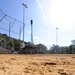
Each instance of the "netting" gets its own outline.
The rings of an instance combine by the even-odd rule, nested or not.
[[[6,15],[0,8],[0,23],[2,20]]]
[[[21,34],[23,33],[22,29],[23,31],[23,23],[20,21],[14,18],[9,16],[6,14],[0,9],[0,33],[5,34],[7,34],[9,37],[9,29],[10,31],[10,36],[14,38],[21,39],[20,36],[21,38]]]

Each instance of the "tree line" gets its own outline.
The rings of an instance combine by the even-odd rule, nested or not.
[[[39,43],[41,44],[34,45],[36,44],[32,44],[29,42],[23,42],[27,45],[26,49],[27,48],[29,53],[32,54],[36,53],[39,54],[74,54],[75,52],[75,50],[74,45],[67,46],[65,47],[61,46],[61,47],[57,45],[55,45],[53,44],[50,49],[46,49],[48,48],[43,44]],[[10,50],[12,46],[15,50],[18,50],[19,48],[20,41],[21,42],[23,41],[21,40],[10,37],[6,34],[1,34],[0,32],[0,46],[1,46],[9,50]],[[25,53],[25,52],[24,51],[24,53]]]

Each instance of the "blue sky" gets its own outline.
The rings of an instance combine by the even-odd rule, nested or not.
[[[58,27],[58,45],[61,46],[68,46],[72,43],[70,42],[75,39],[75,34],[74,36],[75,28],[75,0],[0,0],[0,9],[2,9],[6,14],[23,22],[23,8],[22,3],[23,3],[27,4],[28,8],[29,9],[25,9],[25,25],[26,23],[25,30],[25,41],[29,42],[31,38],[30,37],[30,20],[33,20],[33,35],[34,39],[33,40],[35,44],[42,43],[48,47],[52,45],[53,44],[57,45],[56,44],[56,27]],[[14,20],[10,19],[9,21],[9,18],[7,17],[1,22],[0,23],[0,27],[4,27],[4,28],[8,29],[9,23],[11,21],[12,24]],[[15,32],[19,32],[20,25],[22,28],[22,24],[17,22],[15,22],[15,23],[11,30],[13,31],[14,30]],[[19,35],[17,34],[11,33],[11,36],[17,38],[19,38]],[[2,33],[7,33],[7,34],[9,33],[5,31],[0,29],[1,34]],[[23,34],[22,32],[21,36]],[[23,39],[22,36],[21,39]]]

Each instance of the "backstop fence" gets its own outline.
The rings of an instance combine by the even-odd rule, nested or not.
[[[21,40],[21,36],[23,32],[23,22],[20,21],[6,14],[0,9],[0,33],[6,34],[10,37],[16,38]]]

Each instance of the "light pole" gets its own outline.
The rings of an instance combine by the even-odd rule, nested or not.
[[[33,20],[31,20],[31,42],[33,45]]]
[[[25,22],[25,16],[24,18],[25,14],[25,9],[26,8],[28,8],[26,4],[22,3],[23,7],[23,43],[24,41],[24,31],[25,25],[24,20]],[[25,7],[25,8],[24,8],[24,7]]]
[[[58,50],[58,28],[56,26],[56,54]]]
[[[58,44],[58,28],[56,26],[56,47]]]

